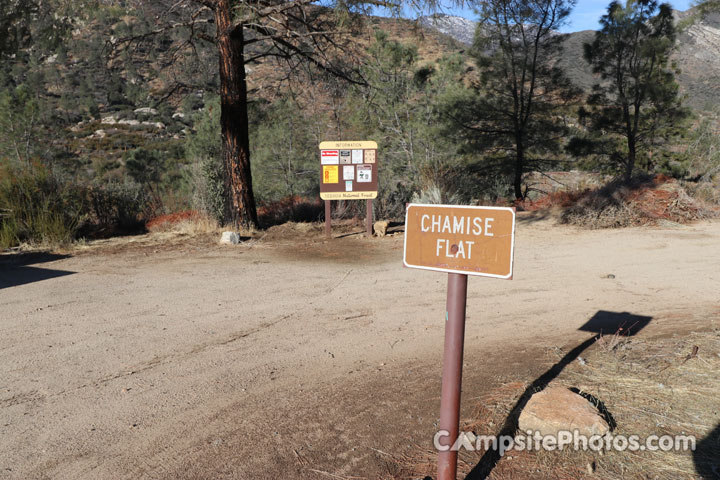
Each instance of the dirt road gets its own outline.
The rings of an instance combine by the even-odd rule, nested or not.
[[[314,231],[296,238],[288,232],[232,247],[179,238],[167,245],[103,246],[58,257],[1,258],[0,268],[0,478],[239,478],[243,479],[377,477],[388,471],[387,456],[430,445],[438,411],[446,275],[402,268],[402,236],[368,240],[352,235],[326,242]],[[625,312],[654,317],[640,335],[658,335],[709,327],[720,310],[720,222],[673,228],[584,231],[525,218],[517,228],[515,280],[470,279],[463,412],[469,414],[473,399],[510,374],[533,378],[547,363],[545,348],[572,345],[591,335],[577,330],[598,311]]]

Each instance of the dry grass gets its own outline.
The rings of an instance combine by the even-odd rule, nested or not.
[[[75,242],[67,251],[71,253],[76,253],[93,251],[100,252],[113,252],[150,251],[154,253],[187,249],[208,248],[217,243],[223,230],[213,219],[195,212],[181,212],[176,214],[164,215],[151,220],[147,225],[149,233],[122,237],[113,237],[105,239]],[[240,236],[251,237],[252,233],[240,232]]]
[[[698,441],[698,450],[694,453],[690,451],[603,451],[599,452],[566,450],[560,451],[510,451],[498,462],[488,478],[493,480],[528,478],[557,479],[655,479],[660,480],[720,478],[720,381],[717,376],[720,365],[720,329],[709,332],[693,333],[683,337],[649,340],[610,335],[599,339],[583,356],[583,362],[573,361],[551,384],[573,387],[590,394],[603,402],[617,424],[614,435],[638,435],[641,439],[653,435],[694,435]],[[529,383],[514,382],[506,384],[483,397],[472,418],[465,422],[462,429],[477,434],[496,435]],[[416,457],[395,458],[396,467],[389,479],[414,479],[435,476],[436,451],[420,449]],[[461,451],[458,470],[465,476],[479,461],[483,452]],[[551,362],[557,362],[566,352],[557,350],[549,352]]]
[[[720,205],[720,174],[716,174],[713,178],[706,181],[701,181],[691,187],[690,191],[692,196],[708,204],[718,206]]]
[[[217,221],[205,216],[198,217],[195,217],[191,219],[184,220],[175,224],[171,231],[177,233],[184,235],[194,235],[203,234],[218,233],[222,230]]]
[[[565,194],[560,205],[564,210],[560,219],[561,223],[570,224],[593,229],[662,224],[663,222],[686,223],[701,219],[718,216],[718,210],[697,199],[690,197],[683,186],[675,180],[662,175],[651,177],[638,177],[629,182],[615,181],[601,188],[573,194]]]
[[[194,235],[220,232],[220,225],[213,219],[205,215],[192,211],[186,211],[157,217],[147,222],[147,228],[150,233],[174,233],[184,235]]]

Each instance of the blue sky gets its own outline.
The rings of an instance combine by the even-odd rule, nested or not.
[[[598,28],[598,20],[605,12],[610,0],[579,0],[569,19],[570,23],[561,30],[564,32],[572,32],[584,30],[594,30]],[[476,20],[476,16],[470,8],[446,8],[445,13],[461,16],[472,20]],[[692,0],[670,0],[669,3],[677,10],[684,11],[691,7]]]

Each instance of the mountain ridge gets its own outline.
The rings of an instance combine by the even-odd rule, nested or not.
[[[681,93],[686,96],[686,104],[696,110],[707,111],[715,111],[715,100],[720,92],[720,14],[713,14],[700,18],[679,31],[676,50],[672,57],[680,72],[677,77]],[[595,31],[590,29],[581,31],[561,34],[565,37],[563,43],[564,48],[560,63],[568,77],[578,86],[588,92],[598,80],[583,57],[583,44],[592,41]],[[417,21],[422,27],[447,36],[466,46],[471,46],[478,22],[457,16],[445,14],[437,14],[429,16],[418,17]],[[686,23],[697,13],[696,8],[685,11],[675,11],[676,21],[681,24]]]

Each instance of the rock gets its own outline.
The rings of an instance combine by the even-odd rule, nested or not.
[[[100,130],[96,130],[93,134],[92,137],[100,138],[104,138],[107,134],[105,130],[101,129],[98,129]]]
[[[389,223],[389,221],[378,221],[373,224],[373,229],[375,233],[378,237],[384,237],[386,234]]]
[[[150,107],[142,107],[134,110],[134,113],[138,114],[153,115],[157,115],[158,113],[159,112],[155,109]]]
[[[550,387],[533,395],[530,399],[520,415],[518,424],[521,431],[536,431],[543,435],[557,435],[559,431],[571,431],[578,430],[579,434],[588,436],[597,435],[605,435],[609,430],[609,425],[599,414],[597,410],[588,400],[564,387]]]
[[[665,219],[660,219],[657,221],[657,225],[661,227],[672,228],[677,228],[682,227],[682,224]]]
[[[133,119],[125,119],[117,121],[117,124],[121,124],[135,126],[140,124],[141,123],[137,120]]]
[[[172,115],[172,119],[179,119],[184,120],[185,118],[185,114],[181,112],[177,112]]]
[[[225,231],[227,232],[223,232],[220,241],[221,244],[230,244],[234,245],[239,244],[240,240],[240,239],[239,235],[235,232],[229,231]]]
[[[140,123],[145,126],[149,126],[154,127],[161,130],[166,128],[165,124],[161,122],[156,122],[144,121]]]
[[[107,124],[112,125],[116,123],[117,123],[117,119],[115,116],[111,115],[104,117],[101,119],[101,123],[103,124]]]

